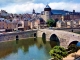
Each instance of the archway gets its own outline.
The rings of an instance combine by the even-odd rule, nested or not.
[[[19,36],[17,34],[16,36],[16,40],[19,40]]]
[[[58,35],[52,34],[50,37],[50,44],[52,48],[57,45],[60,45],[60,42],[58,37],[56,36]]]
[[[46,34],[44,32],[42,35],[42,40],[45,45],[46,42]]]
[[[68,45],[67,49],[68,47],[67,51],[70,51],[67,53],[77,52],[79,48],[77,46],[78,41],[73,41]]]
[[[76,45],[78,42],[79,41],[72,41],[68,46],[72,45],[72,44]]]
[[[38,34],[34,33],[34,37],[37,37],[37,35]]]
[[[53,33],[50,37],[50,41],[58,41],[59,43],[59,41],[58,37],[54,34]]]
[[[18,44],[19,37],[20,36],[16,35],[16,44]]]

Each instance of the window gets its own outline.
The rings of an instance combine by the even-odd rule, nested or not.
[[[18,24],[18,27],[22,26],[22,24]]]

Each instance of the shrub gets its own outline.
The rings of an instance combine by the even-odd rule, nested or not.
[[[68,52],[67,53],[66,49],[63,49],[65,48],[58,46],[56,46],[52,48],[49,53],[52,57],[53,58],[55,59],[53,60],[62,60],[62,58],[67,56]]]

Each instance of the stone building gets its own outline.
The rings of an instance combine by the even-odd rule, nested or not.
[[[64,19],[65,20],[73,20],[80,19],[80,12],[75,12],[75,10],[71,11],[73,12],[64,10],[59,10],[51,9],[49,5],[45,5],[47,6],[43,9],[45,10],[41,12],[41,17],[45,22],[49,19],[52,19],[57,20],[55,19],[61,20],[63,15]]]

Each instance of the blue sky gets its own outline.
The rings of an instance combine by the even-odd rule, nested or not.
[[[72,11],[74,9],[79,12],[80,12],[80,7],[79,9],[80,5],[80,0],[0,0],[0,10],[5,10],[10,13],[31,13],[33,9],[33,8],[37,11],[35,12],[39,12],[43,11],[44,7],[47,5],[45,4],[49,4],[49,6],[53,9],[59,9]]]

